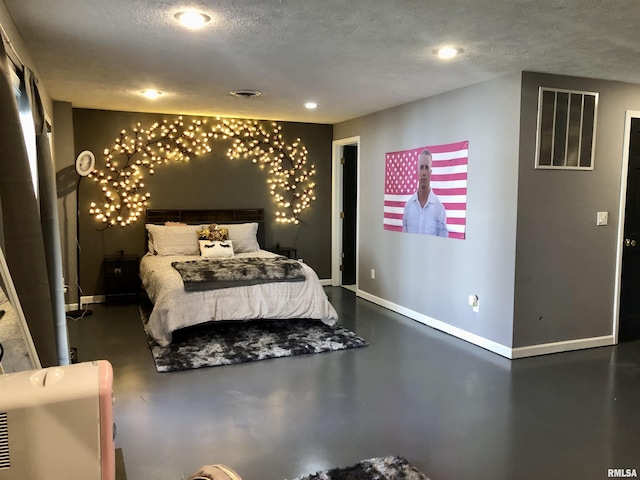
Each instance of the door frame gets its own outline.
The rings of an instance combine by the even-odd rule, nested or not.
[[[613,311],[612,334],[614,338],[614,343],[618,344],[619,323],[622,282],[622,262],[624,250],[623,248],[626,206],[627,185],[631,123],[633,118],[640,118],[640,111],[631,110],[627,110],[625,114],[625,121],[622,160],[621,183],[620,194],[616,256],[616,266],[615,283]]]
[[[355,254],[356,270],[356,290],[358,285],[359,271],[359,257],[358,252],[359,248],[358,244],[360,223],[359,213],[360,207],[360,135],[332,141],[332,217],[331,282],[332,286],[342,286],[342,272],[340,271],[342,248],[342,236],[343,232],[342,221],[340,217],[340,213],[343,207],[343,197],[342,193],[343,185],[343,171],[341,162],[343,147],[347,145],[357,145],[356,172],[356,185],[357,189],[356,202],[356,250]]]

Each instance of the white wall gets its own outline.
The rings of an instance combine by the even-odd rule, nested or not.
[[[360,135],[360,157],[359,266],[358,286],[360,295],[382,304],[394,307],[409,316],[431,324],[494,350],[512,347],[516,234],[521,75],[515,74],[342,123],[334,126],[334,140]],[[469,140],[467,235],[465,240],[445,239],[431,236],[391,232],[383,229],[384,158],[386,152],[410,149],[426,145],[442,144]],[[480,312],[474,313],[467,303],[470,293],[480,296]],[[370,278],[371,268],[376,269],[376,280]]]

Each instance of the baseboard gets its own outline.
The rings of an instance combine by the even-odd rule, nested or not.
[[[104,303],[106,299],[105,295],[96,295],[92,296],[81,296],[82,305],[85,306],[88,304]],[[80,308],[77,303],[72,303],[70,304],[65,304],[65,312],[76,310]]]
[[[105,303],[106,299],[106,295],[95,295],[93,296],[83,296],[82,299],[83,304]]]
[[[611,346],[616,344],[614,335],[607,335],[609,336],[596,337],[541,344],[522,347],[517,347],[512,349],[512,358],[514,359],[556,353],[585,349],[606,346]]]
[[[614,335],[557,342],[513,348],[500,344],[428,316],[360,290],[356,291],[357,296],[443,332],[510,359],[515,359],[577,350],[597,347],[615,345]]]
[[[105,295],[96,295],[92,296],[82,296],[82,304],[84,305],[88,304],[105,303],[106,299]],[[78,303],[71,304],[65,304],[65,310],[69,311],[78,309]],[[319,281],[322,286],[331,286],[331,279],[324,279]]]
[[[498,354],[507,358],[511,358],[511,348],[479,336],[436,319],[383,299],[363,291],[359,290],[355,293],[360,297],[400,314],[436,329]]]

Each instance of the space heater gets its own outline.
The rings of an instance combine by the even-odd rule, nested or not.
[[[113,370],[109,361],[101,360],[57,367],[0,375],[0,480],[51,480],[56,479],[115,480],[115,456],[113,414]]]

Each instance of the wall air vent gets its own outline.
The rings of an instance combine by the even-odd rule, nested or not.
[[[9,437],[8,426],[7,413],[0,412],[0,470],[11,468],[10,467]]]
[[[595,139],[598,98],[599,94],[594,92],[576,91],[539,87],[536,157],[536,169],[592,170],[595,146]]]

